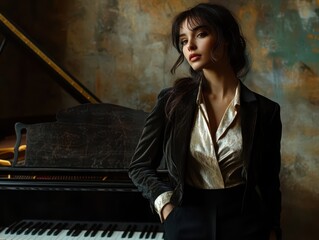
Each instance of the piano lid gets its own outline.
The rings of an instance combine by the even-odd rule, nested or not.
[[[14,148],[14,157],[6,161],[0,162],[0,166],[7,167],[52,169],[88,169],[95,170],[116,169],[123,170],[127,169],[135,149],[144,125],[145,120],[148,114],[145,112],[117,105],[103,103],[70,74],[57,64],[46,54],[28,37],[2,14],[0,12],[0,30],[2,30],[11,38],[27,49],[59,77],[60,83],[67,89],[69,93],[77,98],[83,104],[63,110],[59,111],[56,116],[56,121],[39,122],[28,124],[18,122],[15,127],[16,135],[17,139]],[[12,155],[9,150],[8,154]]]
[[[70,97],[74,97],[70,100],[75,100],[80,103],[101,103],[101,100],[91,92],[79,81],[39,47],[25,32],[10,20],[1,12],[0,15],[0,55],[2,67],[1,77],[2,83],[2,93],[0,125],[0,166],[6,166],[7,162],[2,160],[9,159],[13,153],[12,149],[15,144],[7,145],[12,142],[14,131],[14,123],[20,121],[30,123],[39,122],[54,121],[54,115],[56,112],[54,104],[59,101],[48,103],[41,108],[34,104],[34,99],[24,98],[32,95],[30,90],[34,90],[34,93],[38,93],[41,88],[37,88],[37,85],[49,87],[51,84],[42,84],[26,83],[26,80],[29,80],[28,75],[38,77],[42,80],[48,76],[62,87]],[[5,63],[10,65],[9,69],[20,72],[19,68],[12,67],[15,62],[11,61],[16,55],[12,48],[17,48],[19,53],[22,48],[24,55],[21,59],[22,54],[15,57],[29,62],[23,65],[31,66],[28,63],[35,61],[37,63],[36,67],[40,67],[39,71],[41,71],[40,75],[35,75],[35,68],[28,71],[22,70],[20,75],[13,73],[14,77],[22,79],[18,82],[11,78],[4,69]],[[54,87],[51,92],[47,92],[48,96],[56,96],[60,96]],[[49,102],[41,98],[40,101]],[[4,92],[13,94],[5,95]],[[21,111],[23,105],[25,110]],[[29,92],[29,94],[24,94],[24,92]],[[53,113],[49,111],[54,109]],[[46,92],[45,88],[43,92]],[[41,96],[45,95],[41,93]]]
[[[55,76],[58,83],[71,95],[77,100],[81,103],[99,103],[102,101],[91,92],[73,76],[68,72],[64,68],[58,64],[47,54],[35,44],[33,40],[29,37],[11,21],[0,12],[0,30],[5,36],[9,37],[29,51],[33,55],[41,61]],[[1,49],[3,49],[5,41],[3,40],[1,43]]]

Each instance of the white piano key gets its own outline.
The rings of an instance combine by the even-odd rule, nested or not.
[[[9,229],[8,228],[9,227],[4,228],[2,232],[0,234],[0,239],[3,240],[3,239],[6,240],[12,240],[15,235],[8,234],[5,232]]]
[[[118,224],[114,223],[92,223],[78,222],[80,223],[66,222],[58,223],[57,221],[47,221],[27,220],[23,223],[19,223],[10,228],[12,232],[6,233],[8,227],[0,232],[0,240],[72,240],[123,240],[148,239],[163,240],[163,232],[157,232],[157,227],[151,224],[133,223],[129,224],[121,223]],[[60,226],[60,231],[58,234],[54,234],[59,223]],[[108,234],[112,225],[113,234],[109,237]],[[75,231],[79,231],[75,236],[71,236]],[[142,230],[144,232],[144,236],[140,238]],[[156,232],[154,238],[152,238],[153,232]],[[127,231],[126,236],[124,236],[124,230]],[[70,229],[74,230],[70,235]],[[149,235],[147,238],[147,232],[150,231]],[[95,231],[95,235],[91,234]],[[106,229],[107,231],[105,236]]]
[[[57,236],[56,240],[63,240],[72,239],[71,236],[68,236],[69,229],[64,229],[66,230],[62,230]]]
[[[20,237],[13,234],[8,234],[4,236],[1,236],[0,239],[3,240],[1,239],[9,240],[19,240],[24,238],[20,238]]]

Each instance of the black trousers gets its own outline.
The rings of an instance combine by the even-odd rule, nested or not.
[[[209,190],[197,189],[187,186],[183,198],[181,206],[175,207],[164,222],[165,240],[269,240],[269,228],[267,227],[264,215],[260,209],[259,205],[258,195],[252,202],[248,210],[242,211],[242,203],[244,191],[244,186],[239,186],[225,189]]]

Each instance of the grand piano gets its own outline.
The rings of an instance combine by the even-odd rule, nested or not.
[[[158,218],[150,209],[148,201],[143,198],[129,178],[127,172],[128,165],[134,151],[146,117],[147,113],[117,105],[103,103],[40,49],[20,30],[4,16],[0,14],[0,28],[5,36],[28,49],[32,54],[45,64],[48,69],[55,74],[62,86],[82,104],[59,111],[56,115],[54,121],[31,123],[16,122],[15,127],[15,143],[13,157],[3,161],[8,164],[0,165],[0,239],[143,239],[163,239],[163,230]],[[158,170],[164,180],[167,175],[163,165]]]

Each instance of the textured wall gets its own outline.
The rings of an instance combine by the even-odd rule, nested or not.
[[[177,55],[172,49],[169,38],[171,18],[178,12],[199,2],[194,0],[69,0],[65,1],[53,0],[1,0],[0,9],[8,14],[60,63],[103,101],[148,111],[152,108],[159,90],[170,85],[174,78],[168,72]],[[215,1],[231,8],[238,17],[248,41],[253,61],[252,70],[246,80],[247,85],[281,104],[283,125],[282,158],[283,221],[285,239],[316,239],[319,235],[318,223],[319,219],[319,164],[318,160],[319,152],[319,67],[319,0],[251,0],[225,1]],[[9,44],[0,56],[1,97],[11,100],[15,107],[2,106],[4,115],[22,114],[26,115],[41,112],[49,113],[76,103],[64,93],[43,73],[38,73],[38,66],[21,53],[13,45]],[[13,99],[8,94],[8,89],[18,91],[23,98]],[[186,71],[180,71],[177,75],[184,75]],[[38,102],[35,96],[45,100]],[[12,51],[18,59],[12,57]]]

